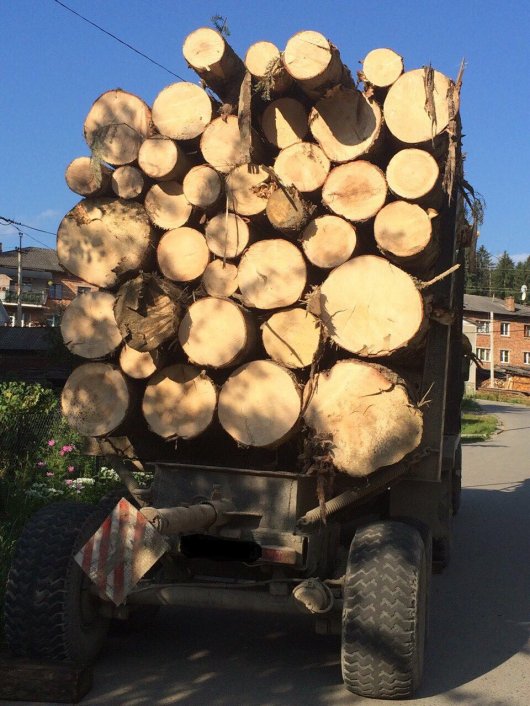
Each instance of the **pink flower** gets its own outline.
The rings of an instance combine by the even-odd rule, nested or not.
[[[70,473],[74,472],[75,468],[74,466],[68,466],[67,471]]]
[[[54,473],[49,471],[47,473],[46,471],[46,476],[49,477],[53,477],[54,475]]]
[[[49,447],[51,447],[55,446],[56,443],[54,439],[51,439],[47,441]]]
[[[73,484],[73,480],[71,479],[66,479],[65,482],[65,484],[69,486]]]
[[[60,453],[61,456],[64,456],[65,454],[65,453],[64,449],[61,449],[59,453]]]
[[[61,450],[61,455],[63,455],[72,451],[73,450],[73,446],[71,445],[64,445]]]
[[[43,467],[45,466],[45,462],[41,461],[38,461],[36,465],[38,466],[36,467]]]

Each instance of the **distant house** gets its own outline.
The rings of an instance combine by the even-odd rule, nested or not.
[[[48,248],[27,247],[22,249],[21,261],[22,265],[22,326],[54,326],[58,325],[62,311],[78,293],[96,290],[97,288],[66,272],[59,263],[55,250]],[[11,327],[15,325],[17,309],[18,250],[3,251],[0,244],[0,300],[8,313]]]

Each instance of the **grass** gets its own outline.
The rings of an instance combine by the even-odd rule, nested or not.
[[[469,411],[462,414],[462,436],[464,437],[468,436],[479,437],[484,440],[490,437],[496,430],[498,425],[497,418],[492,415],[470,413]]]
[[[501,392],[481,390],[477,390],[474,396],[475,399],[480,399],[492,401],[503,402],[511,404],[516,404],[530,407],[530,396],[512,394],[505,392]]]

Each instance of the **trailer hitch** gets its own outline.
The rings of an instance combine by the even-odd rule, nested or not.
[[[214,492],[212,499],[188,506],[184,505],[166,508],[144,507],[140,511],[148,521],[163,535],[173,535],[194,532],[220,526],[229,522],[235,509],[233,504],[229,499],[216,497]]]

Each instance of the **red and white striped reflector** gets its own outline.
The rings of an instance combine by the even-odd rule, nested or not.
[[[107,597],[116,605],[123,603],[126,597],[141,578],[170,547],[163,537],[135,507],[123,497],[111,513],[107,516],[99,528],[75,556],[75,560],[98,588],[102,597]]]

